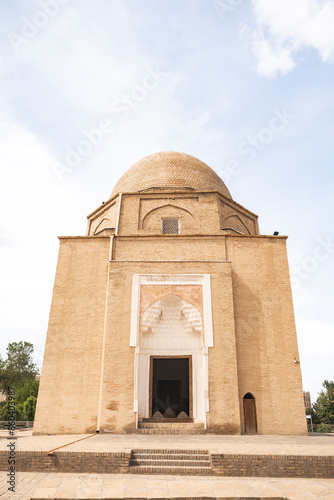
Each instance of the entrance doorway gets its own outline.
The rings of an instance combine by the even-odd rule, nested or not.
[[[151,357],[150,376],[150,412],[151,418],[158,411],[166,418],[175,418],[183,411],[187,417],[192,418],[192,389],[191,366],[191,356],[183,356],[169,357],[162,356],[158,357]]]
[[[245,433],[252,434],[257,433],[257,424],[256,411],[255,398],[251,393],[247,393],[243,399],[244,419],[245,429]]]

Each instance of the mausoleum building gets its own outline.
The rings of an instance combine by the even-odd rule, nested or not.
[[[89,433],[98,432],[127,433],[141,432],[147,423],[172,425],[175,432],[179,426],[214,433],[306,434],[306,423],[285,236],[260,235],[257,216],[233,200],[226,186],[216,173],[202,161],[183,153],[163,152],[145,158],[136,163],[121,177],[108,200],[88,216],[87,236],[60,237],[60,247],[34,429],[35,434]]]

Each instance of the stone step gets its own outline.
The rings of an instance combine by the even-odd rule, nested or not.
[[[166,423],[148,423],[141,423],[136,433],[143,434],[163,434],[188,435],[195,434],[193,435],[201,434],[205,434],[204,424],[200,423],[194,424],[190,423],[188,424]]]
[[[158,435],[201,435],[205,434],[205,430],[195,429],[137,429],[136,434]]]
[[[157,459],[158,460],[164,459],[165,460],[179,460],[206,461],[210,461],[209,456],[204,454],[186,454],[152,453],[138,453],[136,452],[132,454],[131,459],[142,460],[147,460],[147,456],[148,457],[153,460]]]
[[[150,417],[152,418],[139,418],[139,423],[146,422],[152,422],[154,423],[165,422],[188,423],[194,423],[194,419],[190,417],[186,418],[167,418],[157,419]]]
[[[141,459],[139,460],[135,458],[130,460],[130,466],[158,466],[162,467],[166,466],[183,467],[192,467],[207,468],[211,469],[211,462],[209,461],[176,460],[154,459]]]
[[[203,429],[204,431],[204,424],[202,423],[196,423],[188,422],[190,423],[170,422],[142,422],[140,423],[139,424],[139,428],[155,428],[162,429],[166,428],[185,429]]]
[[[156,454],[160,455],[162,454],[167,455],[165,454],[171,455],[169,454],[178,455],[204,455],[209,456],[209,454],[208,450],[204,450],[188,449],[181,450],[177,449],[154,449],[149,448],[143,449],[137,448],[132,450],[133,455],[137,453],[142,454]]]
[[[129,467],[129,471],[133,473],[152,474],[173,474],[191,475],[212,474],[212,466],[210,454],[207,450],[174,450],[136,449],[132,451]]]
[[[211,475],[212,473],[211,468],[205,467],[198,467],[192,466],[181,468],[177,466],[167,466],[154,465],[150,466],[132,466],[129,468],[129,472],[135,474],[169,474],[176,475],[180,474],[185,475]]]

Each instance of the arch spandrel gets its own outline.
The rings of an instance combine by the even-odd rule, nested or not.
[[[202,285],[174,285],[170,284],[163,285],[141,285],[140,304],[140,318],[149,305],[150,305],[160,298],[169,294],[173,294],[190,303],[198,309],[203,317],[203,296]]]

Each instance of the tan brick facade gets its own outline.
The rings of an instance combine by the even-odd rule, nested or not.
[[[134,165],[117,184],[111,199],[89,216],[87,237],[60,237],[60,249],[34,430],[34,434],[102,432],[135,432],[141,417],[150,417],[147,410],[138,410],[136,401],[150,388],[138,367],[141,354],[148,359],[150,353],[143,350],[139,333],[143,314],[151,304],[170,293],[193,305],[200,313],[203,321],[201,347],[195,347],[195,332],[180,338],[180,349],[173,351],[172,344],[163,351],[154,351],[159,356],[188,354],[194,358],[193,367],[204,372],[197,378],[193,372],[192,388],[197,406],[194,419],[204,424],[207,432],[244,433],[247,427],[244,416],[243,397],[251,393],[255,402],[257,431],[262,434],[306,434],[306,424],[298,354],[285,237],[259,235],[256,215],[234,202],[219,177],[199,160],[194,165],[195,186],[191,178],[192,156],[162,153],[149,158],[145,170],[145,159]],[[180,234],[161,234],[161,221],[166,217],[179,219]],[[150,182],[154,161],[158,161],[159,174]],[[146,277],[144,282],[135,286],[137,275]],[[170,179],[173,162],[176,162],[174,182]],[[138,294],[138,316],[134,313]],[[120,196],[117,185],[124,191]]]

